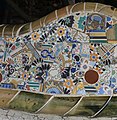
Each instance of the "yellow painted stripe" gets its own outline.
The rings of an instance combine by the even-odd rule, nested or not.
[[[106,36],[106,33],[104,32],[92,32],[91,31],[90,36],[100,36],[98,37],[102,36]]]
[[[108,43],[114,43],[112,44],[117,43],[117,40],[108,40],[107,39]]]

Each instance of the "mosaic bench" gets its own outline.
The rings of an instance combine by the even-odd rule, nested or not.
[[[0,28],[0,97],[0,107],[2,108],[20,110],[28,112],[35,113],[55,114],[63,116],[68,116],[72,115],[96,117],[97,116],[117,116],[117,9],[111,6],[98,3],[77,3],[77,4],[64,7],[64,8],[57,10],[42,18],[34,22],[29,23],[22,25],[1,25]]]

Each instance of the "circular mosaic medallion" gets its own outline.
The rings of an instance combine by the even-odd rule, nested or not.
[[[61,94],[61,92],[58,88],[54,87],[52,87],[48,89],[47,90],[46,92],[48,93],[55,94]]]
[[[93,70],[88,70],[85,74],[85,79],[89,84],[93,84],[97,82],[99,78],[99,76],[97,72]]]

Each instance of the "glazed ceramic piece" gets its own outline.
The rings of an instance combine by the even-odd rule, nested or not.
[[[19,110],[33,113],[37,114],[41,113],[50,114],[54,114],[64,116],[88,116],[92,117],[101,116],[116,116],[117,110],[117,106],[116,102],[117,96],[117,19],[116,12],[117,14],[117,9],[111,6],[98,3],[89,3],[78,3],[74,5],[67,6],[59,10],[57,10],[38,20],[34,22],[29,23],[22,25],[1,25],[0,28],[0,95],[0,107],[2,108]]]

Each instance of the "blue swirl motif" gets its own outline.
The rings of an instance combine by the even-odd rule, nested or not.
[[[53,51],[49,52],[48,50],[45,50],[41,51],[41,56],[44,58],[51,57],[49,58],[54,59],[56,58],[52,55]]]
[[[71,42],[72,42],[75,43],[73,42],[80,43],[79,41],[75,40],[69,35],[68,30],[66,33],[66,41]]]

